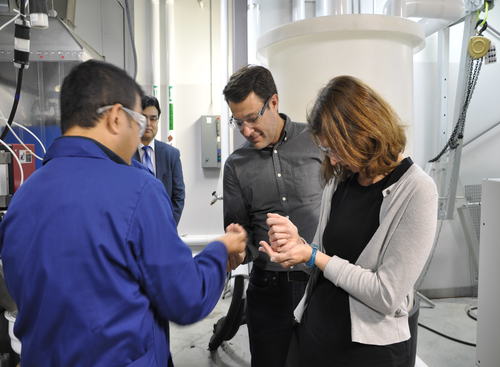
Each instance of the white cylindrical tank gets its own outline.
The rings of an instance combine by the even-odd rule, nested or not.
[[[287,24],[268,32],[260,37],[258,41],[259,54],[272,72],[276,82],[280,99],[280,110],[296,121],[306,121],[306,110],[311,109],[318,92],[331,78],[341,75],[350,75],[360,78],[383,96],[393,107],[407,126],[408,143],[407,152],[412,152],[412,138],[411,128],[413,113],[413,53],[424,46],[424,31],[418,23],[398,17],[379,15],[360,15],[356,14],[318,17]]]

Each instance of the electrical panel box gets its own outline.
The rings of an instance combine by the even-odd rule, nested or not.
[[[220,116],[216,115],[205,115],[200,117],[201,129],[201,166],[204,168],[221,168],[221,148],[220,125]]]
[[[25,144],[26,148],[20,144],[11,144],[11,148],[15,153],[21,164],[23,171],[23,176],[24,182],[35,170],[35,159],[31,152],[33,152],[35,149],[33,144]],[[21,176],[19,167],[14,160],[11,163],[11,176],[12,191],[15,192],[17,191],[21,184]]]
[[[0,150],[0,209],[7,209],[12,196],[21,185],[21,171],[19,165],[10,152],[4,150]],[[33,144],[25,144],[26,148],[21,144],[10,144],[11,149],[13,150],[21,165],[23,174],[24,181],[36,170],[34,156],[30,153],[35,150]]]

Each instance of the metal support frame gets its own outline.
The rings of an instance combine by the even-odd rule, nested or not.
[[[439,31],[438,36],[438,65],[439,81],[440,99],[439,132],[438,136],[435,142],[435,152],[439,151],[440,147],[444,146],[447,143],[450,120],[448,110],[448,99],[449,63],[450,63],[449,52],[449,40],[450,42],[449,27]],[[437,166],[432,166],[431,174],[434,178],[439,188],[446,187],[446,169],[438,162]],[[416,295],[431,308],[435,308],[436,304],[417,290]],[[439,200],[438,215],[440,219],[443,216],[441,207],[444,202],[444,198],[441,194]],[[429,262],[425,267],[421,278],[417,283],[416,289],[418,289],[424,278],[429,265]],[[438,242],[438,238],[436,238],[433,245],[433,253]]]
[[[456,195],[459,176],[462,149],[463,145],[461,139],[457,148],[449,151],[446,156],[433,167],[431,173],[436,179],[440,194],[438,210],[438,215],[439,219],[453,219],[455,209]],[[467,82],[466,67],[468,59],[467,47],[470,37],[475,34],[475,27],[476,23],[475,14],[473,13],[464,18],[464,29],[461,55],[455,103],[454,121],[458,121],[465,100],[467,89]],[[441,108],[441,133],[445,123],[447,125],[448,121],[444,119],[447,107],[442,101]],[[446,110],[442,109],[446,106]]]
[[[491,35],[492,35],[498,39],[500,39],[500,31],[499,31],[489,24],[488,23],[488,27],[485,31]]]
[[[431,165],[430,173],[434,178],[438,187],[439,192],[438,217],[441,220],[448,220],[453,219],[455,208],[457,187],[458,183],[462,149],[463,145],[461,139],[457,148],[449,151],[441,160]],[[439,61],[441,100],[440,111],[440,134],[438,138],[438,142],[439,146],[444,146],[448,137],[449,122],[448,115],[448,100],[447,95],[449,67],[449,32],[445,32],[441,31],[439,35]],[[466,97],[468,77],[466,73],[466,67],[468,59],[468,44],[470,37],[475,34],[475,27],[476,23],[475,14],[472,13],[464,18],[464,28],[460,63],[455,103],[454,122],[458,121]],[[417,296],[433,308],[436,306],[432,301],[417,291]],[[439,239],[440,230],[434,242],[434,250]],[[422,276],[417,283],[421,284],[426,271],[424,271]]]
[[[429,308],[435,308],[436,306],[436,304],[424,295],[421,293],[417,291],[416,293],[417,297],[419,297],[421,301],[425,302],[426,303],[429,305]]]
[[[449,63],[450,63],[449,51],[450,35],[449,27],[438,31],[438,64],[440,80],[440,118],[439,123],[440,129],[437,143],[438,143],[436,151],[446,143],[449,129],[448,98]]]
[[[480,138],[484,135],[488,133],[497,127],[500,126],[500,121],[485,129],[463,144],[463,146],[464,148],[476,140]]]
[[[438,32],[438,62],[439,83],[440,97],[439,124],[439,133],[435,141],[435,145],[434,149],[436,153],[446,144],[448,137],[448,132],[450,128],[450,122],[448,110],[448,95],[449,65],[450,61],[449,56],[449,28],[446,28]],[[442,163],[438,161],[438,163],[430,165],[431,168],[429,173],[434,179],[439,188],[442,188],[446,186],[446,169]],[[444,217],[443,205],[444,201],[444,195],[442,195],[442,190],[440,190],[439,206],[438,209],[440,219]]]

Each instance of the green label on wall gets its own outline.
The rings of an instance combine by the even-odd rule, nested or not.
[[[169,129],[170,131],[174,130],[173,110],[173,103],[169,103]]]
[[[168,91],[169,111],[169,131],[175,130],[174,129],[174,115],[173,98],[172,93],[173,95],[173,86],[168,86]]]

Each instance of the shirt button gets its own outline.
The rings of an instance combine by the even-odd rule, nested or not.
[[[275,149],[274,152],[276,154],[279,152]]]
[[[286,197],[282,197],[282,201],[286,201],[287,200]]]
[[[281,177],[281,173],[278,173],[277,176],[280,177]]]

